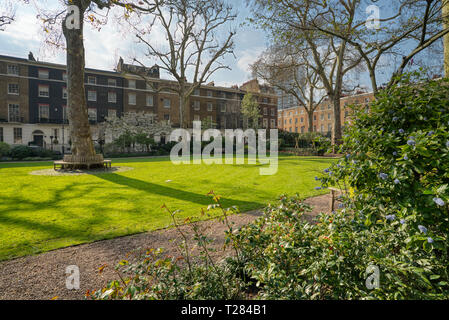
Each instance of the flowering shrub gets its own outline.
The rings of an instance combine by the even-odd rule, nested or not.
[[[333,174],[326,174],[322,181],[324,187],[331,185],[337,186],[349,192],[345,192],[345,203],[358,213],[356,218],[364,220],[367,226],[379,219],[385,219],[389,216],[401,220],[409,235],[405,240],[404,245],[421,247],[427,250],[438,250],[447,254],[448,247],[449,217],[449,80],[432,81],[417,85],[410,84],[413,76],[409,75],[398,85],[388,92],[383,93],[371,104],[369,113],[357,112],[355,121],[346,131],[343,147],[346,156],[328,170]]]

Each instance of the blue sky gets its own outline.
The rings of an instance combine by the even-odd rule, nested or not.
[[[0,54],[26,58],[29,51],[33,52],[35,57],[43,61],[65,64],[65,53],[61,51],[49,50],[43,45],[41,35],[42,31],[41,25],[36,17],[37,13],[32,5],[20,5],[17,9],[15,23],[7,27],[6,31],[0,32]],[[229,86],[236,84],[241,84],[251,77],[248,67],[266,47],[267,41],[263,31],[250,27],[241,25],[249,14],[249,10],[242,1],[234,0],[232,2],[238,15],[237,20],[232,25],[238,30],[235,39],[235,58],[231,55],[224,60],[233,70],[219,70],[209,79],[215,81],[215,85]],[[139,50],[144,47],[136,45],[134,38],[128,33],[120,32],[120,28],[110,19],[109,23],[99,31],[87,25],[85,31],[86,66],[99,69],[112,70],[115,66],[119,56],[123,57],[126,63],[134,55],[143,57]],[[33,0],[48,7],[59,5],[57,0]],[[167,74],[161,77],[168,78]]]

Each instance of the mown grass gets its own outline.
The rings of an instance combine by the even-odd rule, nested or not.
[[[259,176],[260,165],[174,165],[168,158],[138,159],[115,159],[113,165],[133,167],[135,169],[127,172],[76,176],[43,176],[29,175],[31,171],[50,168],[53,163],[0,163],[0,261],[20,256],[33,254],[72,245],[164,228],[170,224],[170,218],[160,205],[165,204],[172,209],[181,209],[180,217],[199,216],[200,208],[204,208],[211,203],[211,199],[206,195],[211,189],[221,195],[224,206],[238,206],[242,212],[262,207],[283,193],[293,194],[298,192],[303,198],[323,193],[313,189],[319,184],[313,179],[334,160],[325,158],[284,156],[279,158],[279,168],[277,174],[270,176]]]

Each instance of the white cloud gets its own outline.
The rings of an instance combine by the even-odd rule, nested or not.
[[[265,49],[265,47],[254,47],[256,48],[247,49],[241,52],[241,54],[237,55],[238,57],[237,65],[240,70],[246,73],[250,73],[250,71],[249,66],[257,60],[259,56]]]

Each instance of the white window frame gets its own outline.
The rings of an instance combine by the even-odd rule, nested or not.
[[[137,98],[136,93],[128,93],[128,104],[131,105],[136,105],[137,103]]]
[[[91,121],[97,121],[97,109],[95,108],[88,108],[88,120]],[[95,114],[95,119],[93,116],[94,112]]]
[[[38,118],[40,122],[43,119],[49,120],[50,118],[50,108],[49,104],[39,104],[38,107]]]
[[[114,91],[108,91],[108,103],[116,103],[117,101],[117,93]]]
[[[226,105],[227,104],[223,103],[221,104],[220,105],[220,110],[222,113],[226,113]]]
[[[39,69],[38,72],[38,78],[43,79],[49,79],[49,70],[47,69]]]
[[[207,110],[208,112],[212,112],[213,110],[213,103],[209,102],[207,104]]]
[[[97,100],[97,91],[93,90],[88,90],[88,101],[96,102]],[[90,95],[93,93],[96,95],[94,96]]]
[[[163,104],[164,108],[168,109],[171,108],[171,100],[167,98],[164,98],[163,100]],[[166,102],[168,102],[168,106],[167,104]]]
[[[128,88],[136,89],[136,80],[132,79],[128,79]]]
[[[19,65],[17,64],[8,64],[7,67],[7,74],[10,75],[19,75]]]
[[[8,122],[20,122],[20,105],[15,103],[9,103],[8,106]],[[11,107],[18,107],[14,111],[15,114],[12,114],[11,111]],[[11,120],[11,117],[13,117],[15,118]]]
[[[200,111],[201,107],[201,105],[200,101],[196,100],[197,101],[193,101],[193,107],[195,111]]]
[[[38,85],[38,97],[43,97],[47,98],[50,97],[50,92],[49,92],[50,90],[49,85]],[[41,90],[42,88],[46,88],[46,90]]]
[[[97,83],[96,79],[97,80],[98,79],[94,76],[88,76],[88,80],[87,83],[91,85],[96,85]],[[91,81],[92,80],[94,81]]]
[[[7,90],[9,95],[19,95],[19,84],[17,83],[8,83],[7,86],[8,86]],[[11,92],[11,86],[15,86],[16,90],[12,90]]]
[[[151,107],[155,106],[154,105],[154,96],[149,94],[147,94],[146,97],[146,106]]]
[[[116,79],[108,78],[108,86],[112,87],[116,87],[117,85],[117,81]]]
[[[23,138],[23,132],[22,128],[18,128],[16,127],[14,128],[13,129],[13,138],[14,144],[22,144]],[[17,140],[16,137],[16,131],[19,132],[20,132],[20,137],[18,134],[17,136]]]
[[[63,99],[67,99],[68,97],[68,92],[66,87],[63,87],[62,90],[62,97]]]

